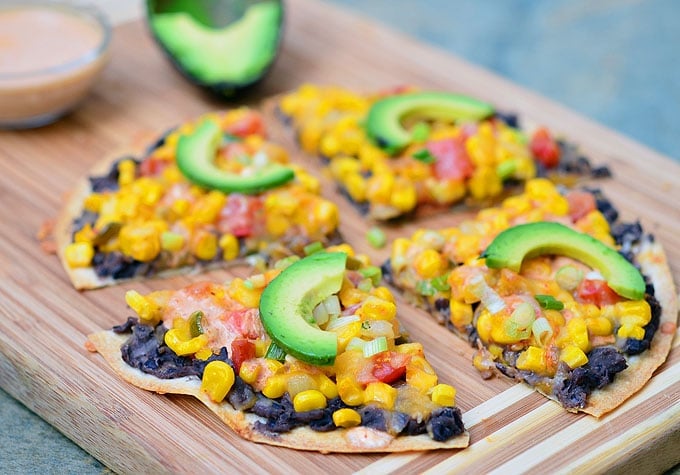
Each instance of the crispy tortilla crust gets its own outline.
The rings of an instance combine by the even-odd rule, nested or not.
[[[228,402],[214,403],[200,388],[200,380],[195,377],[186,377],[174,379],[160,379],[129,366],[122,360],[120,348],[129,336],[117,334],[112,331],[103,331],[87,336],[89,340],[119,377],[139,388],[163,394],[167,393],[187,395],[196,397],[242,438],[255,442],[301,450],[316,451],[324,453],[339,452],[345,453],[394,452],[419,451],[440,449],[463,448],[469,444],[468,432],[444,442],[434,441],[427,435],[392,437],[387,433],[363,427],[358,427],[327,432],[316,432],[306,427],[299,427],[287,433],[277,434],[267,434],[255,429],[255,422],[264,420],[254,414],[236,410]]]

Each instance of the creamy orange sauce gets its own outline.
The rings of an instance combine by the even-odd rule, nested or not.
[[[105,31],[95,20],[56,6],[27,6],[0,8],[0,124],[11,124],[47,114],[62,112],[78,101],[87,91],[105,62],[105,56],[99,56],[98,52],[105,40]]]

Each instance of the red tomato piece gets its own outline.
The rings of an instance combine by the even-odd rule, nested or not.
[[[565,195],[569,205],[569,215],[574,223],[592,211],[597,209],[595,197],[592,194],[584,191],[574,190]]]
[[[225,131],[230,134],[240,137],[244,137],[255,134],[263,136],[265,135],[265,127],[261,116],[254,111],[244,112],[243,117],[241,117],[233,123],[228,125]]]
[[[140,176],[155,176],[162,172],[171,162],[167,160],[154,157],[155,156],[151,156],[144,159],[139,165],[138,170]]]
[[[464,137],[457,137],[427,142],[426,146],[429,151],[436,159],[432,166],[433,172],[437,179],[463,180],[471,177],[474,171],[474,166],[466,151]]]
[[[230,233],[238,237],[243,237],[250,236],[254,232],[257,216],[257,212],[261,206],[257,198],[236,194],[230,194],[227,199],[227,203],[221,210],[217,225],[218,229],[221,233]]]
[[[621,297],[610,288],[604,280],[597,280],[583,279],[580,284],[577,290],[577,294],[578,298],[581,303],[591,303],[601,307],[614,304],[622,300]]]
[[[552,168],[558,165],[560,158],[560,149],[557,143],[551,135],[548,129],[544,127],[541,127],[534,132],[530,142],[530,149],[534,157],[547,168]]]
[[[385,351],[378,354],[373,357],[373,363],[372,374],[377,380],[388,384],[396,381],[400,379],[404,376],[406,370],[406,366],[409,360],[409,356],[404,354],[389,351]]]
[[[255,347],[255,343],[243,338],[237,338],[232,341],[230,357],[234,365],[236,373],[238,373],[243,362],[256,357]]]

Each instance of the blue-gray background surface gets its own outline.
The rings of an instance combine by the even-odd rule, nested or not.
[[[680,0],[501,0],[430,0],[426,1],[390,0],[331,0],[422,40],[436,45],[578,111],[675,159],[680,160],[680,127],[676,116],[680,100]],[[0,389],[0,473],[101,473],[105,468]]]

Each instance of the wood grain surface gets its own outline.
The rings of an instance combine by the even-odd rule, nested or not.
[[[680,350],[677,336],[669,358],[643,390],[602,420],[571,414],[523,386],[498,378],[483,382],[471,365],[472,349],[421,312],[401,302],[399,315],[413,337],[425,343],[429,359],[447,382],[458,388],[457,400],[471,435],[471,446],[464,450],[394,455],[319,455],[243,442],[192,398],[155,395],[118,381],[99,356],[83,349],[87,334],[123,321],[128,314],[123,297],[130,287],[142,291],[178,287],[201,278],[223,280],[234,274],[245,275],[247,268],[146,282],[81,293],[74,291],[55,256],[45,254],[35,236],[44,220],[56,216],[65,195],[95,162],[120,147],[138,151],[164,130],[209,110],[225,107],[191,86],[172,69],[152,43],[143,24],[136,22],[115,29],[111,63],[91,97],[73,114],[54,125],[35,131],[0,132],[0,306],[0,386],[112,469],[121,472],[191,472],[306,473],[321,466],[327,473],[489,472],[612,471],[658,472],[680,462]],[[638,218],[665,246],[676,283],[680,278],[680,165],[546,100],[471,65],[330,6],[310,0],[290,0],[288,6],[286,35],[280,58],[266,81],[247,99],[253,104],[266,96],[290,90],[305,82],[342,85],[367,91],[403,83],[473,94],[536,123],[546,124],[580,145],[596,164],[608,163],[616,177],[601,184],[627,220]],[[341,199],[342,230],[348,241],[381,262],[387,253],[369,250],[364,237],[367,224]],[[390,237],[412,232],[416,227],[452,225],[463,217],[449,212],[409,226],[388,228]],[[295,156],[317,172],[317,161]],[[337,198],[329,185],[328,197]]]

